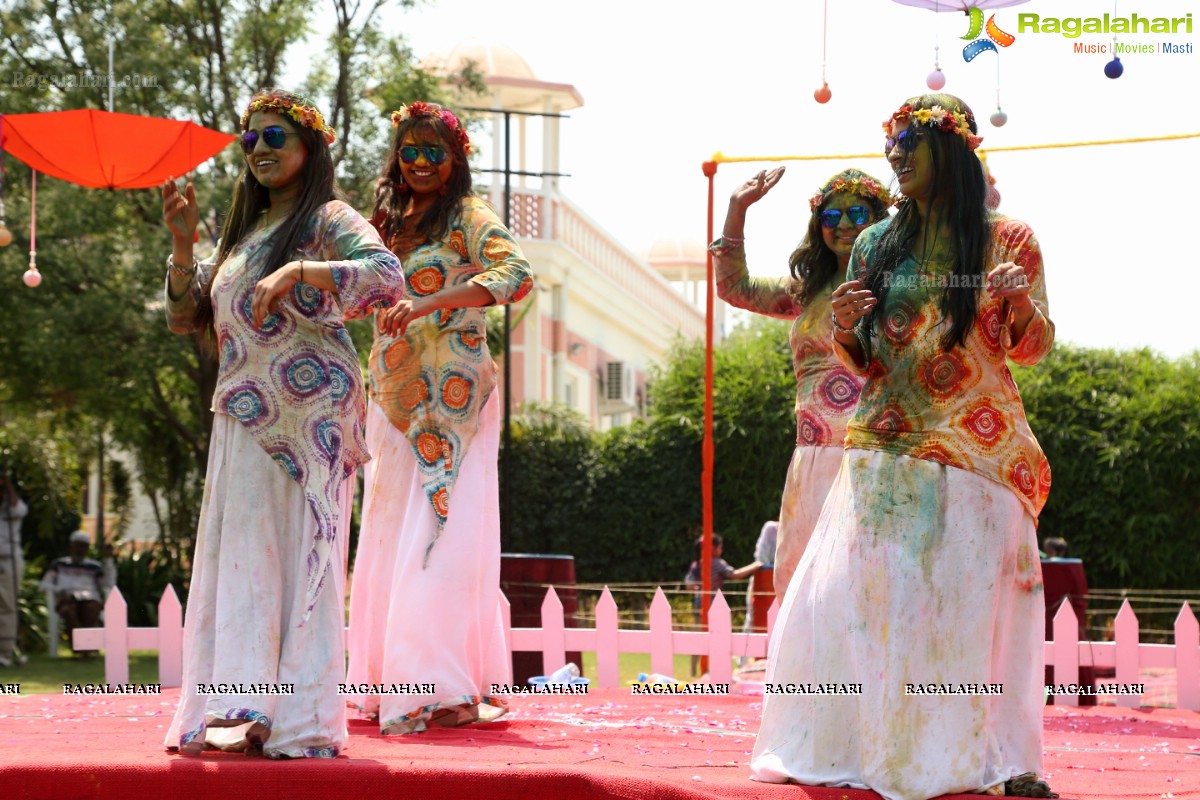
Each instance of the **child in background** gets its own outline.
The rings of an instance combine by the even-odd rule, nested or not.
[[[763,567],[763,563],[757,560],[740,568],[735,569],[721,557],[723,550],[723,538],[718,534],[713,533],[711,589],[713,593],[722,590],[727,580],[737,581],[747,579]],[[703,540],[699,538],[696,542],[697,559],[692,562],[685,577],[685,584],[689,590],[695,592],[694,601],[694,618],[697,625],[701,623],[702,593],[701,564]],[[696,675],[699,657],[692,656],[692,674]]]

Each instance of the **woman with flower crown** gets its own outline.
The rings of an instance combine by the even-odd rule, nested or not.
[[[916,800],[964,792],[1035,797],[1056,797],[1037,775],[1042,767],[1042,597],[1035,525],[1050,486],[1049,466],[1029,426],[1007,362],[1034,365],[1050,350],[1054,338],[1038,241],[1026,224],[987,210],[984,173],[974,151],[980,140],[971,110],[953,95],[935,94],[911,98],[885,122],[886,152],[904,199],[896,216],[865,231],[854,244],[846,281],[832,295],[835,352],[847,368],[865,377],[858,405],[847,427],[846,455],[778,616],[766,680],[783,693],[768,692],[751,764],[755,780],[872,789],[889,800]]]
[[[785,482],[774,562],[774,591],[781,600],[808,540],[841,462],[847,421],[856,404],[862,379],[838,363],[832,349],[831,295],[834,288],[844,282],[853,243],[864,228],[887,217],[891,197],[876,179],[856,169],[846,169],[833,176],[809,199],[810,215],[804,239],[789,258],[790,278],[767,279],[749,277],[743,235],[747,208],[765,196],[784,174],[784,166],[770,171],[762,171],[732,192],[722,235],[712,246],[718,296],[735,307],[778,318],[794,320],[789,336],[796,379],[796,444]]]
[[[393,305],[404,294],[402,267],[368,222],[338,197],[329,147],[335,135],[313,103],[287,92],[256,93],[241,119],[244,164],[216,251],[198,264],[192,254],[199,212],[191,182],[182,195],[171,181],[163,185],[164,219],[174,238],[165,291],[167,321],[172,332],[212,338],[219,360],[206,479],[185,619],[184,667],[181,700],[167,735],[167,748],[192,755],[211,748],[264,753],[271,758],[336,756],[346,739],[345,702],[333,691],[343,675],[345,555],[355,472],[368,459],[364,436],[366,400],[359,361],[342,321]]]
[[[462,124],[450,110],[433,103],[415,102],[393,113],[393,141],[377,187],[372,222],[403,262],[411,295],[380,315],[369,365],[370,385],[367,437],[374,459],[367,469],[363,515],[351,592],[349,684],[404,685],[413,690],[403,694],[363,694],[351,704],[377,718],[383,734],[402,734],[496,718],[508,710],[505,699],[488,694],[491,684],[508,684],[512,671],[503,633],[499,587],[500,554],[497,468],[499,417],[495,367],[486,343],[484,307],[522,300],[533,286],[530,269],[516,242],[488,205],[474,195],[469,165],[470,141]]]

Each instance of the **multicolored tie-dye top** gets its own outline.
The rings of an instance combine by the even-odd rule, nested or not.
[[[713,253],[718,296],[735,307],[783,319],[794,319],[789,336],[797,387],[795,406],[797,446],[842,447],[848,421],[857,403],[863,379],[843,367],[834,355],[832,345],[832,285],[824,289],[805,308],[790,294],[791,278],[768,279],[749,277],[744,245],[731,245],[719,239],[709,247]]]
[[[409,438],[419,469],[423,488],[439,523],[427,548],[426,557],[443,528],[449,512],[452,490],[463,459],[478,426],[480,411],[496,385],[496,368],[487,347],[484,308],[460,308],[436,312],[412,322],[403,335],[391,336],[377,329],[369,363],[370,395],[394,425]],[[486,287],[497,304],[516,302],[527,296],[533,285],[531,270],[515,240],[488,205],[479,198],[465,198],[446,239],[422,245],[404,257],[404,269],[411,295],[429,295],[447,287],[469,282]]]
[[[211,410],[235,417],[284,471],[301,485],[317,524],[318,532],[307,561],[307,608],[310,612],[326,579],[338,522],[337,492],[342,481],[370,458],[365,445],[365,393],[359,360],[343,321],[395,304],[404,294],[403,270],[397,258],[384,245],[372,226],[347,204],[332,200],[317,211],[293,259],[328,261],[338,292],[332,293],[298,282],[257,330],[252,323],[252,298],[279,223],[248,233],[222,263],[211,291],[220,367]],[[217,254],[198,267],[189,291],[175,300],[165,291],[167,324],[174,333],[195,333],[193,317]]]
[[[867,375],[857,409],[848,426],[847,447],[880,450],[935,461],[974,472],[1012,489],[1035,519],[1046,501],[1050,485],[1050,467],[1026,420],[1018,389],[1008,368],[1006,358],[1020,365],[1034,365],[1051,350],[1055,328],[1049,317],[1041,252],[1036,238],[1026,223],[1000,216],[994,216],[990,253],[979,280],[982,287],[987,273],[1002,263],[1013,262],[1023,267],[1031,285],[1030,295],[1036,310],[1022,337],[1014,344],[1001,315],[1009,309],[1002,299],[979,290],[977,319],[964,344],[944,351],[939,341],[946,327],[939,306],[943,288],[950,280],[950,264],[922,266],[911,256],[895,269],[881,321],[869,341],[868,364],[862,370],[840,345],[834,350],[849,368]],[[847,279],[862,278],[872,259],[872,251],[890,221],[884,221],[864,231],[855,242]]]

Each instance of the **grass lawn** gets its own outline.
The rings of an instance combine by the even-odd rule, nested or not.
[[[0,683],[10,684],[19,683],[21,694],[62,693],[64,684],[104,684],[104,660],[101,654],[86,660],[73,657],[68,649],[63,648],[58,659],[52,659],[45,653],[31,655],[25,665],[0,669]],[[129,663],[129,683],[156,683],[158,679],[157,651],[131,651]]]
[[[650,672],[650,655],[635,653],[619,653],[619,670],[621,686],[626,686],[632,681],[636,681],[639,672]],[[674,655],[675,670],[671,676],[685,682],[692,680],[691,661],[692,655]],[[596,653],[585,651],[581,653],[583,663],[580,665],[584,675],[594,681],[596,677]]]

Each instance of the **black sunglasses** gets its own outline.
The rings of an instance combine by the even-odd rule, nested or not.
[[[269,126],[260,132],[251,130],[244,132],[241,138],[241,145],[244,152],[249,155],[255,148],[260,135],[264,142],[272,149],[279,149],[283,147],[287,136],[296,134],[287,132],[282,126]]]
[[[861,228],[868,224],[871,214],[870,209],[861,205],[855,205],[845,209],[846,215],[855,226]],[[842,209],[829,209],[820,213],[821,224],[827,229],[833,229],[837,227],[843,214]]]
[[[918,135],[911,128],[900,131],[896,137],[886,137],[884,152],[887,157],[896,146],[900,147],[902,153],[909,153],[915,150],[919,139]]]
[[[435,145],[429,145],[427,146],[404,146],[400,148],[399,155],[401,161],[405,164],[414,164],[422,153],[429,163],[435,165],[440,165],[446,160],[447,156],[445,148]]]

